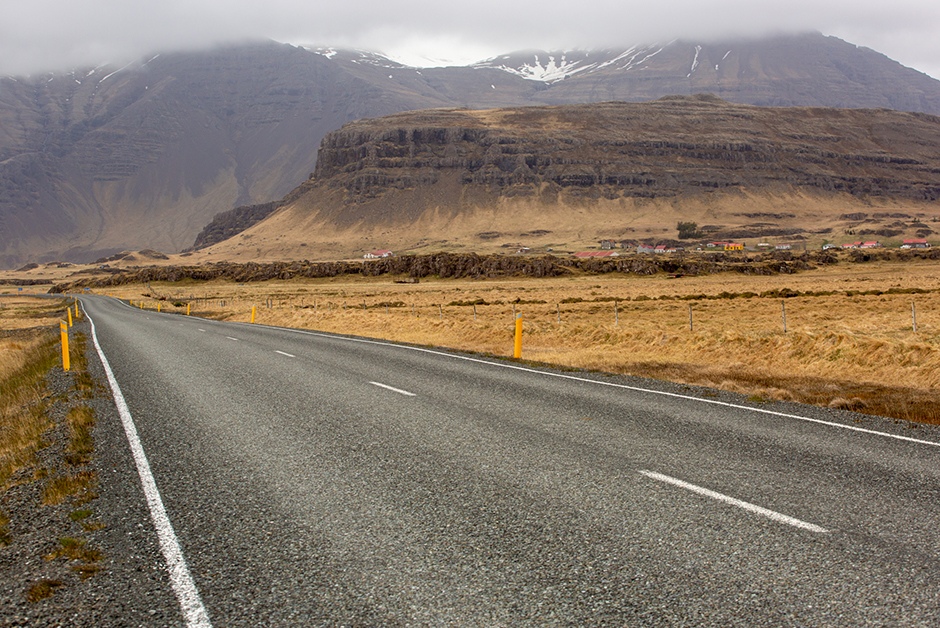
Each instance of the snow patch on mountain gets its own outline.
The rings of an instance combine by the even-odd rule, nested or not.
[[[603,69],[628,70],[638,68],[663,50],[663,46],[649,45],[647,46],[635,46],[625,49],[613,49],[594,51],[530,51],[507,54],[487,59],[471,65],[471,67],[501,70],[528,80],[546,83],[554,83],[578,74],[589,74]]]
[[[701,45],[695,45],[695,52],[691,68],[687,76],[687,78],[691,77],[695,70],[699,62],[699,55],[702,49]]]

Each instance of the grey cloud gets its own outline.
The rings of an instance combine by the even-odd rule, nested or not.
[[[610,0],[518,2],[487,0],[458,5],[436,1],[381,2],[362,0],[352,2],[209,0],[164,0],[151,4],[111,0],[45,0],[38,2],[5,2],[0,10],[0,73],[14,74],[108,62],[119,63],[156,51],[207,46],[226,41],[265,37],[283,41],[351,46],[439,58],[462,58],[472,52],[481,57],[526,48],[601,47],[670,40],[677,38],[703,39],[724,36],[757,36],[768,32],[818,30],[874,49],[935,76],[940,76],[940,48],[936,35],[940,30],[940,7],[924,0],[899,0],[891,3],[867,0],[745,2],[741,0],[634,2]]]

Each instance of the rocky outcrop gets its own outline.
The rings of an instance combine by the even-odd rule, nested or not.
[[[77,278],[53,287],[51,293],[77,292],[85,288],[98,288],[155,281],[176,282],[186,280],[205,281],[219,279],[243,282],[333,277],[344,275],[392,276],[488,279],[502,277],[541,277],[564,276],[575,272],[593,274],[619,273],[646,276],[662,272],[684,276],[706,275],[727,272],[751,275],[792,274],[821,265],[843,262],[862,263],[878,260],[910,261],[940,258],[940,249],[922,251],[855,251],[839,256],[823,251],[794,255],[789,252],[776,252],[744,256],[737,256],[718,253],[673,256],[637,255],[618,258],[580,258],[545,256],[524,257],[518,256],[441,253],[426,255],[412,255],[365,261],[314,262],[306,261],[238,264],[220,263],[203,266],[156,266],[123,270],[105,269],[95,271],[99,276]],[[775,296],[796,296],[800,294],[792,291]]]
[[[891,111],[796,108],[765,108],[730,104],[714,96],[667,97],[651,103],[615,103],[477,111],[451,109],[407,113],[351,123],[323,138],[314,176],[295,193],[295,198],[315,189],[344,190],[346,204],[362,203],[392,191],[429,186],[450,175],[463,186],[478,186],[502,196],[549,196],[561,193],[589,198],[653,198],[733,190],[806,189],[864,197],[883,197],[929,201],[940,200],[940,117]]]
[[[242,206],[229,211],[217,214],[213,219],[197,236],[192,247],[193,250],[201,249],[222,241],[242,232],[264,219],[281,206],[281,202],[272,202],[262,204]]]

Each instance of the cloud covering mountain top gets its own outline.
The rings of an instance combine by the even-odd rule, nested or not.
[[[823,3],[805,0],[768,0],[764,2],[677,0],[650,3],[595,0],[580,2],[507,3],[487,0],[465,5],[416,0],[389,3],[365,0],[349,3],[324,3],[276,0],[261,3],[238,0],[169,0],[144,4],[115,0],[89,0],[79,3],[62,0],[38,0],[30,3],[7,2],[0,5],[0,74],[16,75],[102,63],[121,63],[157,51],[198,48],[247,39],[269,38],[284,42],[366,48],[380,51],[412,65],[460,65],[519,49],[561,49],[611,47],[684,38],[704,39],[731,36],[760,36],[775,32],[816,30],[880,51],[908,66],[940,78],[940,5],[930,0],[898,0],[889,4],[875,0],[835,0]]]

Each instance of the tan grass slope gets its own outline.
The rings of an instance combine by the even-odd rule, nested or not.
[[[940,117],[891,111],[811,108],[765,108],[731,104],[709,96],[664,98],[651,103],[616,103],[478,111],[447,109],[413,112],[351,123],[323,139],[314,176],[287,197],[283,208],[254,227],[206,251],[227,259],[328,258],[359,255],[378,248],[401,252],[454,251],[575,250],[596,247],[600,239],[653,242],[675,238],[678,221],[695,221],[712,238],[807,242],[814,246],[859,235],[883,241],[932,232],[927,222],[937,219],[940,194]]]

